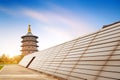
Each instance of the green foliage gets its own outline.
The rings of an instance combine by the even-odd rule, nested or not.
[[[25,56],[21,55],[15,56],[11,58],[8,56],[4,54],[0,57],[0,64],[15,64],[19,63],[19,61]]]
[[[3,65],[0,65],[0,71],[3,67]]]

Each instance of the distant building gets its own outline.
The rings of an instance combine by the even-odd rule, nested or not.
[[[38,47],[37,43],[38,43],[37,39],[38,37],[32,34],[31,29],[29,24],[28,26],[28,30],[27,34],[21,37],[23,40],[21,41],[22,43],[21,48],[22,46],[22,51],[21,49],[22,55],[27,55],[32,53],[38,51],[37,47]]]

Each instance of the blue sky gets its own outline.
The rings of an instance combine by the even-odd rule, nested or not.
[[[12,55],[16,54],[20,54],[21,46],[20,48],[21,42],[21,36],[26,34],[27,32],[28,24],[31,24],[32,32],[33,34],[38,36],[39,37],[38,41],[39,41],[38,45],[40,46],[39,49],[40,50],[59,44],[76,38],[90,33],[100,29],[104,25],[112,23],[120,20],[120,0],[0,0],[0,37],[1,35],[0,44],[0,54],[4,53]]]

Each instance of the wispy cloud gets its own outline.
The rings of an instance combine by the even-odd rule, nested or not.
[[[0,6],[0,11],[5,13],[9,15],[16,16],[18,16],[19,12],[20,14],[19,10],[15,10],[8,8]]]
[[[47,23],[59,22],[60,23],[66,24],[66,25],[75,27],[81,25],[85,24],[83,22],[79,22],[78,24],[77,19],[78,21],[77,16],[75,21],[75,17],[73,18],[70,17],[75,15],[70,15],[70,13],[64,13],[62,10],[61,13],[58,13],[49,11],[45,11],[41,12],[42,11],[37,11],[29,9],[24,9],[23,12],[23,14],[37,20]]]
[[[53,6],[51,7],[55,9],[50,11],[49,10],[45,11],[46,10],[42,11],[38,11],[30,9],[23,9],[23,14],[26,16],[31,17],[31,18],[39,21],[44,23],[45,24],[49,24],[51,26],[53,25],[57,27],[60,27],[61,24],[61,28],[63,28],[62,24],[63,25],[65,26],[63,27],[68,27],[69,30],[73,30],[74,34],[76,32],[77,34],[81,34],[86,33],[93,31],[93,29],[89,26],[91,26],[89,22],[86,21],[88,20],[84,20],[84,16],[78,16],[69,10],[68,10],[64,8],[62,8],[58,6],[59,7],[55,6]]]
[[[57,5],[51,4],[49,4],[50,8],[52,8],[52,10],[43,10],[45,11],[41,10],[35,10],[27,8],[23,8],[23,6],[21,9],[17,10],[17,9],[15,10],[3,7],[0,7],[0,11],[1,11],[7,14],[15,16],[25,16],[29,17],[34,20],[38,20],[38,21],[43,23],[45,24],[49,24],[50,26],[54,26],[63,28],[63,26],[66,27],[70,28],[68,29],[71,30],[75,31],[74,33],[76,32],[77,34],[81,34],[89,32],[93,30],[90,26],[91,26],[90,23],[85,20],[84,21],[84,16],[80,16],[79,14],[79,16],[73,12],[64,8],[61,7]]]
[[[44,16],[46,15],[44,14],[43,13],[32,10],[26,9],[27,10],[23,10],[23,14],[27,16],[32,17],[34,19],[44,22],[48,22],[48,17]]]

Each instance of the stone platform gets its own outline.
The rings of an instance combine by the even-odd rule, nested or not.
[[[50,76],[37,72],[23,67],[18,65],[5,65],[1,71],[0,69],[0,80],[59,80],[57,79],[56,79]]]

